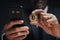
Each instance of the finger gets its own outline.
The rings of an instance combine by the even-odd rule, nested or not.
[[[53,17],[50,16],[42,16],[46,19],[49,19]]]
[[[7,37],[12,39],[18,37],[25,36],[26,34],[26,37],[29,33],[29,31],[24,32],[20,33],[22,32],[18,32],[14,34],[8,35]]]
[[[51,14],[47,14],[42,17],[46,20],[44,22],[45,26],[50,27],[52,27],[49,21],[48,23],[47,21],[51,20],[53,16]]]
[[[26,38],[27,36],[26,35],[24,36],[19,37],[12,39],[15,40],[22,40]]]
[[[46,19],[42,16],[41,15],[40,22],[40,26],[41,24],[43,28],[44,27],[47,26],[46,21]]]
[[[52,22],[56,20],[53,19],[48,19],[47,22]]]
[[[44,11],[40,9],[38,10],[36,10],[31,13],[33,14],[37,15],[35,14],[42,16],[47,15],[47,13],[44,13]]]
[[[51,17],[51,18],[46,21],[49,22],[57,21],[57,18],[54,16]]]
[[[39,28],[40,26],[43,30],[47,31],[45,30],[48,30],[48,26],[46,25],[48,25],[45,18],[42,16],[41,16],[40,20],[41,19],[39,24]]]
[[[52,19],[56,20],[56,17],[52,14],[46,14],[42,16],[45,17],[43,18],[47,20]]]
[[[52,27],[58,27],[58,23],[59,25],[58,20],[52,18],[52,19],[47,20],[48,25],[50,25]]]
[[[44,12],[45,11],[41,9],[37,9],[37,10],[32,11],[32,14],[38,14],[42,12],[43,14]]]
[[[30,29],[26,26],[22,27],[15,28],[5,32],[6,35],[8,35],[18,32],[23,31],[23,32],[28,30]]]
[[[13,25],[19,24],[23,24],[24,21],[22,20],[16,20],[18,21],[13,21],[8,24],[7,23],[4,27],[4,30],[7,30],[11,28],[12,26],[13,28]]]

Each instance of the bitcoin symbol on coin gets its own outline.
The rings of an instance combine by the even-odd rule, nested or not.
[[[29,19],[31,21],[37,21],[38,19],[37,15],[33,14],[30,14]]]

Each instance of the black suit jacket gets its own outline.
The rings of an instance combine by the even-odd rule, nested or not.
[[[30,34],[28,35],[26,39],[23,40],[56,40],[56,37],[54,37],[46,33],[45,32],[42,28],[37,27],[33,25],[30,25],[29,20],[29,15],[31,12],[32,11],[28,9],[24,9],[25,11],[24,12],[25,24],[26,25],[29,27]],[[1,17],[0,23],[1,29],[0,27],[1,36],[4,31],[2,30],[5,23],[6,25],[7,21],[8,20],[9,20],[8,14],[9,16],[8,11],[10,9],[7,9],[11,7],[12,8],[16,7],[14,8],[19,8],[20,5],[16,4],[10,4],[8,5],[4,5],[6,6],[0,9],[2,9],[1,12],[0,19]],[[60,14],[60,9],[58,8],[54,9],[56,8],[53,8],[49,7],[48,9],[48,13],[54,13],[52,14],[56,15],[56,16],[58,19],[60,23],[60,16],[59,18]],[[4,35],[4,40],[6,40],[6,37]],[[2,32],[1,33],[1,31],[2,31]]]

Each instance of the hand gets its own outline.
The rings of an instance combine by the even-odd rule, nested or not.
[[[45,13],[44,10],[40,9],[36,9],[38,10],[35,10],[31,13],[34,14],[38,14],[38,12],[41,16],[40,17],[40,22],[36,21],[30,22],[31,24],[36,25],[40,27],[47,33],[53,36],[58,37],[60,38],[60,26],[58,21],[55,15],[54,15],[50,13]]]
[[[22,27],[12,28],[13,26],[14,25],[19,24],[23,24],[24,23],[23,20],[16,20],[18,21],[13,21],[5,25],[4,28],[5,34],[8,39],[9,40],[22,40],[26,38],[29,33],[29,28],[26,26]],[[12,29],[10,29],[11,27]]]

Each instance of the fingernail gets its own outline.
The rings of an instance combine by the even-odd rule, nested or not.
[[[30,28],[26,26],[27,30],[28,29]]]
[[[22,23],[25,21],[21,20],[21,24]]]
[[[43,16],[45,18],[48,16]]]
[[[23,26],[28,29],[30,28],[27,26]]]

